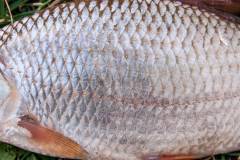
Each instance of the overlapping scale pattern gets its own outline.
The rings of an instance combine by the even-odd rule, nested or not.
[[[240,26],[236,24],[221,19],[215,15],[199,9],[168,0],[157,0],[149,1],[145,0],[97,1],[82,1],[78,4],[71,3],[62,5],[17,22],[1,30],[0,53],[7,65],[0,66],[3,71],[14,79],[28,108],[45,126],[53,128],[81,144],[94,157],[114,159],[136,159],[143,155],[151,153],[191,154],[204,155],[231,150],[239,148],[240,128],[239,122],[240,118],[239,96],[240,70]]]

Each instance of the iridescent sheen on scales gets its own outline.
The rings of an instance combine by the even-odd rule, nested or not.
[[[220,18],[216,15],[203,10],[176,2],[167,0],[156,0],[150,1],[144,0],[94,1],[82,1],[78,4],[68,3],[32,16],[1,29],[0,54],[4,63],[0,64],[1,71],[14,82],[21,98],[22,105],[18,108],[16,114],[23,115],[28,112],[37,117],[40,124],[58,132],[78,143],[89,153],[89,159],[98,159],[135,160],[149,154],[194,155],[202,156],[240,149],[240,101],[240,25]],[[30,150],[28,145],[7,141]],[[46,154],[40,150],[35,151]]]

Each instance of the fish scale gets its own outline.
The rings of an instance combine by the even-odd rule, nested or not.
[[[166,0],[144,1],[134,0],[130,2],[126,0],[116,1],[96,1],[64,4],[14,23],[1,30],[0,52],[6,64],[0,66],[6,75],[13,79],[29,111],[36,115],[41,124],[55,130],[72,139],[82,146],[90,155],[94,159],[139,159],[142,155],[153,154],[169,154],[198,155],[202,156],[239,149],[240,128],[239,88],[240,76],[239,72],[240,26],[203,10],[176,2]]]

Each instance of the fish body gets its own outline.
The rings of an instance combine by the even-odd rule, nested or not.
[[[136,160],[145,157],[157,157],[161,155],[188,155],[200,157],[240,149],[240,48],[240,25],[223,19],[212,13],[174,1],[165,0],[143,1],[133,0],[97,1],[93,0],[64,4],[49,10],[33,15],[6,27],[1,30],[0,49],[0,84],[1,120],[0,140],[33,151],[54,156],[69,157],[72,149],[60,154],[46,152],[47,142],[51,143],[54,136],[43,142],[41,138],[50,130],[56,132],[59,137],[53,140],[58,144],[57,148],[62,144],[57,140],[63,137],[69,138],[68,142],[76,143],[81,147],[86,159],[97,159]],[[36,118],[22,118],[26,115],[31,115]],[[68,148],[67,142],[61,146]],[[39,124],[42,128],[36,127]]]

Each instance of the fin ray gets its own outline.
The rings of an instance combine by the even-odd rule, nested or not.
[[[64,158],[72,158],[76,159],[77,158],[86,159],[87,153],[81,146],[72,140],[57,132],[42,126],[35,119],[30,116],[23,116],[19,122],[18,121],[18,126],[19,126],[26,129],[27,130],[31,133],[31,136],[29,140],[33,146],[38,148],[43,154],[49,155],[53,155]]]

